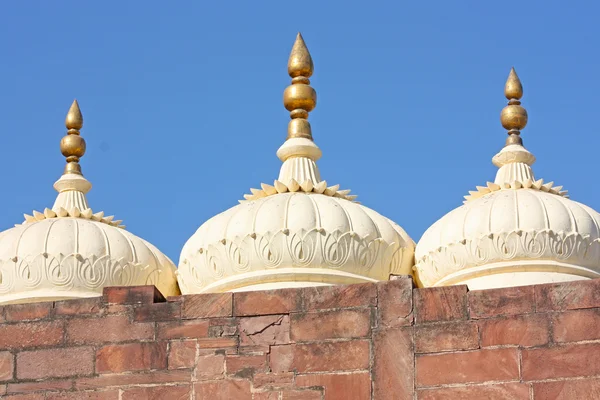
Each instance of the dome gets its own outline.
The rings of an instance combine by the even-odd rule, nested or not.
[[[165,295],[177,294],[174,266],[170,260],[151,244],[122,229],[102,222],[81,218],[65,217],[48,219],[20,225],[3,232],[0,237],[0,302],[5,303],[9,302],[47,300],[96,296],[101,295],[103,286],[155,285]]]
[[[91,184],[82,176],[78,161],[85,149],[85,142],[78,136],[80,149],[77,158],[69,158],[65,172],[54,186],[59,193],[52,209],[48,209],[25,216],[25,222],[0,233],[0,304],[54,300],[74,298],[100,296],[104,286],[154,285],[165,295],[179,294],[175,273],[175,267],[169,259],[151,244],[125,230],[120,221],[115,221],[112,216],[105,217],[103,212],[94,213],[89,206],[85,195],[91,188]],[[78,106],[75,101],[67,117],[67,126],[70,135],[78,135],[83,121]],[[71,139],[67,136],[60,145],[67,157],[73,157],[72,150],[63,144]],[[78,124],[72,122],[74,118],[82,121]]]
[[[215,292],[370,282],[389,279],[390,274],[410,274],[414,261],[414,242],[398,225],[374,211],[357,203],[349,190],[339,190],[339,185],[329,186],[321,178],[316,163],[322,153],[313,140],[307,113],[316,106],[316,93],[309,85],[312,72],[312,61],[302,38],[299,34],[287,65],[293,84],[285,90],[284,102],[292,117],[288,129],[288,138],[276,153],[283,162],[278,179],[272,185],[262,184],[260,189],[253,189],[240,204],[206,221],[186,243],[181,254],[178,272],[178,282],[183,293]]]
[[[184,246],[179,271],[182,292],[224,291],[242,288],[263,289],[276,286],[281,288],[281,282],[288,282],[287,286],[350,283],[387,280],[390,274],[409,274],[413,263],[410,238],[398,225],[374,211],[351,201],[316,193],[287,192],[240,204],[212,218],[200,227]]]
[[[499,169],[495,180],[477,188],[468,195],[464,205],[450,212],[436,222],[426,231],[416,247],[416,274],[420,284],[424,286],[439,286],[457,284],[467,284],[472,289],[482,289],[596,278],[600,277],[600,214],[589,207],[569,199],[562,187],[535,179],[531,166],[536,158],[523,147],[519,134],[527,118],[516,126],[509,125],[509,136],[506,146],[494,157],[493,162]],[[514,88],[515,78],[520,88],[520,82],[513,69],[506,86]],[[509,97],[509,106],[516,105],[517,98]],[[508,125],[504,116],[511,113],[503,111],[503,125]]]

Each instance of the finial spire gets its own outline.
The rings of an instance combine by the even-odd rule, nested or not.
[[[520,100],[523,95],[523,88],[520,80],[513,66],[506,81],[505,88],[505,95],[508,100],[515,99]]]
[[[64,171],[64,174],[77,174],[82,175],[79,163],[80,158],[85,154],[86,146],[85,140],[80,135],[80,130],[83,126],[83,117],[78,104],[77,100],[74,100],[67,114],[65,121],[66,128],[68,129],[67,135],[63,137],[60,144],[61,152],[66,158],[67,164]]]
[[[292,80],[291,85],[285,89],[283,97],[284,106],[290,113],[291,120],[288,125],[287,139],[277,151],[277,156],[283,161],[278,180],[286,184],[292,181],[299,183],[310,181],[314,186],[322,181],[316,162],[321,156],[321,149],[314,143],[311,130],[311,126],[308,120],[309,112],[315,108],[317,99],[315,90],[311,87],[309,77],[313,75],[314,68],[311,56],[301,34],[298,33],[288,61],[288,72]]]
[[[294,78],[299,76],[303,76],[309,78],[314,73],[314,65],[310,54],[301,34],[302,33],[298,33],[294,44],[292,48],[288,62],[288,72],[290,77]]]
[[[514,68],[512,68],[507,79],[504,90],[504,94],[508,100],[508,104],[501,112],[500,120],[504,128],[508,130],[509,136],[503,149],[493,157],[492,162],[499,168],[494,183],[501,186],[511,185],[515,182],[519,182],[527,187],[531,186],[528,182],[536,181],[531,166],[535,161],[535,157],[523,146],[523,142],[520,136],[520,131],[526,126],[528,118],[527,111],[521,105],[520,99],[523,95],[523,88],[520,80]]]
[[[67,163],[62,176],[55,182],[54,187],[59,193],[56,199],[52,210],[57,213],[63,210],[70,210],[74,208],[81,211],[89,208],[85,195],[91,188],[91,184],[82,174],[79,162],[80,158],[85,154],[86,146],[85,140],[80,135],[80,130],[83,126],[83,117],[78,104],[77,100],[74,100],[67,114],[65,121],[65,125],[68,130],[67,135],[62,138],[60,145],[61,152],[66,158]]]
[[[315,108],[317,99],[316,92],[310,85],[309,77],[313,74],[314,68],[312,59],[307,47],[300,33],[298,33],[288,61],[288,72],[292,80],[292,84],[285,89],[283,99],[285,108],[290,112],[291,121],[288,126],[288,139],[293,138],[304,138],[312,140],[312,135],[311,128],[308,118],[309,112]]]
[[[506,97],[509,101],[507,106],[501,111],[501,122],[504,128],[508,130],[508,137],[506,142],[506,146],[514,144],[522,145],[523,143],[519,132],[526,126],[528,119],[527,111],[521,105],[520,99],[523,95],[523,88],[520,80],[513,66],[506,82],[504,92]]]

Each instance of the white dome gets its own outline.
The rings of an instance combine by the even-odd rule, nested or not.
[[[543,180],[535,180],[532,168],[536,158],[522,145],[520,132],[527,124],[527,112],[521,105],[520,99],[523,94],[522,85],[513,68],[505,86],[505,95],[509,102],[501,113],[501,122],[509,135],[505,147],[491,159],[498,169],[495,180],[465,196],[465,204],[447,214],[429,228],[423,235],[416,248],[416,276],[419,284],[425,286],[441,286],[455,284],[466,284],[472,289],[481,289],[527,285],[596,278],[600,277],[600,214],[585,205],[569,200],[566,191],[550,182],[545,184]]]
[[[246,201],[212,218],[203,224],[184,246],[179,263],[178,280],[182,293],[220,292],[369,282],[389,279],[390,274],[411,274],[414,260],[414,243],[398,225],[368,208],[353,202],[355,195],[349,195],[350,190],[339,190],[339,185],[329,186],[321,177],[316,162],[321,156],[321,151],[313,140],[311,127],[308,119],[309,113],[316,105],[316,91],[309,85],[314,65],[302,37],[298,33],[288,63],[288,71],[293,83],[284,90],[284,104],[290,115],[287,140],[276,152],[282,163],[278,179],[271,185],[261,183],[261,189],[251,189],[252,194],[244,195]]]
[[[74,100],[65,122],[69,133],[61,140],[61,152],[68,159],[64,174],[53,186],[59,192],[51,210],[47,208],[42,212],[33,211],[33,215],[25,215],[25,222],[0,233],[0,304],[55,300],[73,298],[100,296],[105,286],[155,285],[166,296],[179,294],[175,273],[176,268],[168,258],[149,243],[126,231],[120,220],[113,220],[112,216],[105,217],[102,211],[94,213],[87,203],[86,194],[91,188],[91,183],[82,176],[78,160],[85,154],[85,142],[79,132],[84,123],[78,104]]]
[[[427,230],[416,247],[416,264],[417,274],[423,286],[437,286],[461,283],[467,283],[473,288],[514,286],[540,280],[546,282],[600,277],[600,214],[588,207],[559,195],[530,188],[509,189],[491,192],[471,201],[445,215]]]
[[[0,303],[4,303],[98,296],[102,294],[103,286],[155,285],[165,295],[173,295],[178,293],[175,273],[175,267],[171,261],[151,244],[122,229],[105,223],[82,218],[65,217],[48,219],[22,224],[0,233]]]
[[[272,287],[352,283],[382,280],[388,280],[390,274],[410,274],[413,263],[413,253],[414,243],[398,225],[370,209],[345,199],[314,193],[286,192],[242,203],[212,218],[202,225],[184,246],[181,256],[178,275],[180,286],[183,293],[213,292],[241,289],[254,290]]]

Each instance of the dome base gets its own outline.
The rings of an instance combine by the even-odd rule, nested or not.
[[[520,260],[508,262],[501,262],[490,264],[480,267],[466,269],[450,275],[437,282],[434,286],[444,286],[466,284],[470,290],[478,290],[499,288],[531,285],[600,278],[600,273],[580,266],[548,260]]]
[[[44,290],[37,290],[35,291],[12,293],[4,295],[0,295],[0,305],[29,303],[42,302],[56,301],[96,297],[102,297],[101,293],[70,291]]]
[[[275,289],[348,284],[371,282],[376,282],[377,280],[363,276],[341,271],[319,268],[311,268],[291,267],[269,270],[265,270],[246,273],[223,279],[201,288],[189,287],[186,282],[182,290],[183,294],[196,293],[205,293],[268,290]]]

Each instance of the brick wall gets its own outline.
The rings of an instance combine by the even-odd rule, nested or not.
[[[463,286],[414,290],[410,277],[399,277],[386,283],[226,294],[192,295],[166,299],[152,287],[107,288],[102,298],[7,306],[0,308],[0,397],[12,400],[60,400],[91,399],[100,400],[180,399],[290,400],[437,399],[600,399],[600,280],[470,292]]]

